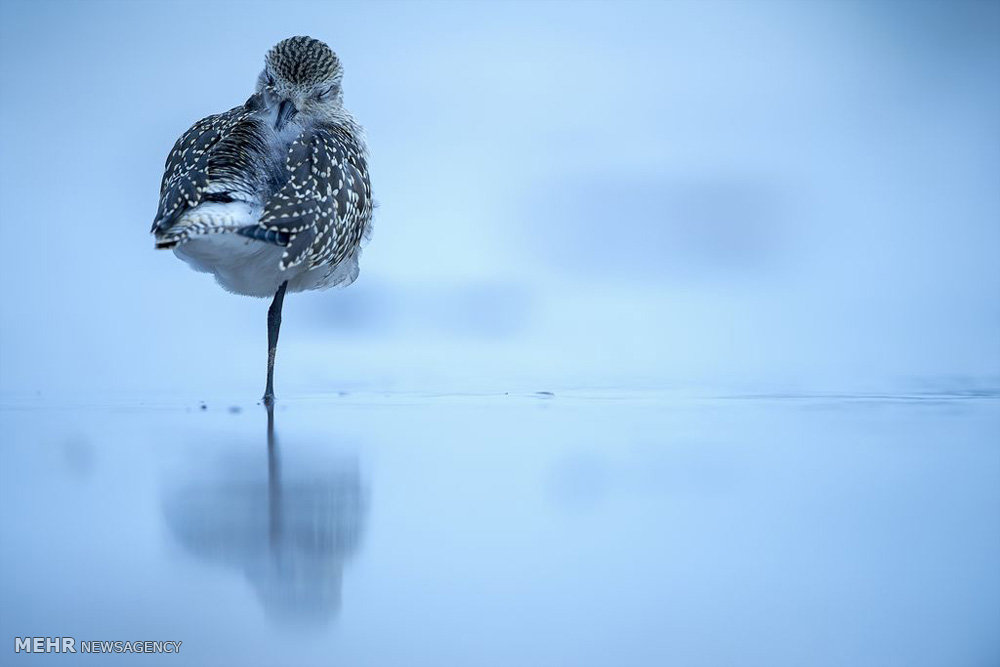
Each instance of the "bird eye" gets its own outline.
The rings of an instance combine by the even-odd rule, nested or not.
[[[270,73],[266,74],[266,79],[267,85],[274,85],[275,81],[273,76]]]
[[[330,97],[334,89],[334,86],[331,86],[326,89],[318,93],[317,98],[320,100],[324,100]]]

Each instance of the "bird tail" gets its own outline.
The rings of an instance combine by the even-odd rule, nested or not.
[[[164,229],[154,231],[156,249],[171,249],[195,236],[229,232],[237,232],[251,223],[255,223],[256,217],[251,206],[244,202],[233,201],[224,203],[218,202],[203,203],[184,213],[175,223]]]
[[[155,249],[169,249],[173,248],[186,239],[177,238],[173,238],[160,239],[156,239],[155,244]]]

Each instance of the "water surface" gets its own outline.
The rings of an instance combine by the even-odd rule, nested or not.
[[[1000,404],[991,396],[683,397],[648,394],[513,395],[348,394],[280,401],[271,438],[264,407],[221,399],[188,402],[10,400],[1,406],[1,662],[311,665],[984,665],[1000,661]],[[13,636],[54,635],[100,640],[182,640],[181,656],[15,656]]]

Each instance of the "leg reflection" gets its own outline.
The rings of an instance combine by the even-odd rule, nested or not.
[[[277,623],[305,626],[324,625],[337,614],[341,604],[341,585],[344,563],[358,551],[367,506],[356,458],[333,455],[327,443],[320,447],[304,448],[285,443],[280,449],[273,405],[267,405],[267,460],[266,477],[260,461],[258,447],[239,446],[228,460],[210,469],[198,480],[189,479],[169,490],[164,499],[164,514],[171,532],[181,546],[196,558],[243,571],[269,616]],[[216,440],[202,444],[206,452],[218,447]]]
[[[269,538],[272,551],[281,543],[281,510],[280,467],[277,449],[277,443],[274,428],[274,407],[273,402],[266,402],[265,406],[267,413],[268,480],[268,496]]]

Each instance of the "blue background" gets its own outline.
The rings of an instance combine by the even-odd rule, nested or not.
[[[585,665],[972,667],[1000,664],[1000,8],[998,2],[306,3],[0,2],[0,663],[132,665],[134,656],[14,655],[13,636],[59,636],[98,641],[181,640],[181,655],[143,656],[144,664],[325,665]],[[295,33],[327,40],[345,64],[345,101],[369,132],[376,221],[358,281],[348,289],[288,296],[278,354],[273,435],[258,401],[264,382],[266,301],[231,295],[154,244],[149,234],[165,155],[191,122],[245,101],[270,45]]]
[[[294,33],[328,40],[345,63],[345,102],[369,130],[373,191],[381,205],[358,282],[348,290],[295,295],[287,301],[277,378],[284,395],[355,389],[496,389],[749,387],[781,391],[994,388],[1000,375],[1000,121],[1000,5],[988,2],[429,3],[138,3],[6,1],[1,8],[0,221],[4,240],[1,358],[3,392],[16,393],[259,391],[263,373],[266,302],[229,295],[166,252],[154,252],[149,234],[165,154],[192,121],[244,102],[271,44]]]

